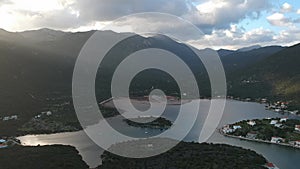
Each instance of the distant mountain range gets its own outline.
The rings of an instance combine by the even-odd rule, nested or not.
[[[41,30],[12,33],[4,30],[0,30],[0,90],[1,108],[0,113],[27,111],[30,112],[40,110],[44,105],[51,104],[51,98],[66,96],[71,100],[71,89],[73,69],[78,55],[83,45],[95,31],[72,33],[45,29]],[[298,45],[287,48],[279,46],[272,46],[266,47],[254,46],[234,51],[223,49],[217,51],[223,63],[226,73],[228,82],[229,94],[239,97],[269,97],[281,99],[295,99],[299,101],[300,84],[299,77],[300,72],[299,65],[299,57],[300,47]],[[110,77],[120,62],[129,54],[135,51],[149,47],[166,49],[171,51],[176,54],[189,65],[196,76],[197,81],[201,84],[201,95],[209,96],[210,90],[210,86],[207,74],[201,62],[195,54],[185,45],[177,42],[168,37],[160,35],[146,38],[146,37],[136,35],[125,41],[121,42],[108,53],[99,70],[98,74],[104,74],[102,78],[97,78],[96,85],[97,96],[99,100],[109,97],[110,88],[109,83],[111,79]],[[153,87],[161,87],[168,94],[174,94],[178,89],[172,78],[168,75],[156,70],[152,70],[138,76],[132,86],[133,94],[145,94]],[[110,31],[103,31],[102,33],[111,36],[121,36],[126,34],[120,34]]]
[[[246,47],[238,49],[237,51],[242,52],[252,51],[251,50],[262,48],[261,47],[260,45],[254,45],[252,46]]]

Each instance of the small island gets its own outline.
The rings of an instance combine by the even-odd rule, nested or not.
[[[170,128],[172,126],[172,122],[171,121],[166,119],[162,117],[155,117],[149,116],[151,117],[141,117],[128,119],[124,119],[124,120],[128,125],[136,127],[146,128],[155,129],[159,129],[164,130]],[[149,122],[147,123],[142,123],[144,122]]]
[[[187,142],[181,142],[170,150],[162,154],[147,158],[128,158],[119,156],[106,151],[101,155],[102,163],[97,169],[151,169],[209,169],[230,169],[237,168],[244,169],[248,168],[255,169],[265,169],[267,165],[271,164],[262,156],[253,151],[233,146],[221,144],[215,144]],[[145,151],[154,151],[161,148],[161,141],[171,142],[174,141],[170,139],[160,140],[154,140],[157,139],[163,139],[161,138],[154,138],[156,139],[136,140],[115,144],[109,149],[124,149],[126,146],[126,152],[129,151],[133,154],[136,150]]]
[[[248,140],[253,141],[269,143],[276,144],[298,148],[300,148],[300,120],[284,118],[269,118],[265,119],[247,120],[241,121],[236,123],[223,126],[220,131],[223,135],[236,138]]]

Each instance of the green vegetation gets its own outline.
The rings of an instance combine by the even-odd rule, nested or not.
[[[18,115],[19,120],[0,123],[0,135],[9,136],[31,133],[32,134],[53,132],[61,132],[54,126],[66,126],[62,131],[81,129],[72,104],[72,76],[75,63],[81,48],[94,31],[79,33],[69,33],[53,31],[58,36],[48,41],[46,31],[41,30],[33,31],[25,36],[21,33],[12,33],[1,30],[0,39],[0,89],[0,95],[1,105],[0,116]],[[275,47],[267,47],[245,52],[241,51],[219,51],[227,76],[229,95],[242,98],[250,97],[253,101],[258,98],[267,98],[272,102],[280,100],[290,102],[289,106],[290,110],[300,110],[299,71],[299,52],[300,44],[289,48]],[[122,62],[125,57],[134,52],[148,48],[160,48],[174,53],[189,65],[199,85],[201,96],[210,98],[211,89],[208,75],[202,62],[186,45],[179,43],[166,36],[159,35],[147,38],[136,35],[119,43],[110,50],[99,67],[95,85],[96,97],[99,102],[111,97],[111,80],[116,67]],[[158,88],[164,91],[166,95],[179,97],[179,88],[174,79],[168,74],[162,71],[154,69],[148,69],[138,74],[133,80],[130,86],[130,96],[141,96],[148,95],[153,88]],[[41,112],[51,110],[54,117],[33,123],[32,118]],[[113,37],[123,35],[104,30],[103,34]],[[112,111],[106,111],[110,117],[118,113]],[[45,126],[36,131],[36,126]],[[191,99],[194,93],[187,93]],[[244,79],[250,83],[243,83]],[[185,85],[189,86],[189,80]]]
[[[112,108],[101,106],[100,105],[100,109],[103,117],[106,118],[113,117],[119,115],[120,115],[120,114],[116,108]]]
[[[296,141],[300,140],[300,133],[296,132],[295,131],[295,125],[300,125],[300,121],[299,120],[289,119],[285,122],[285,121],[280,122],[280,121],[279,117],[275,119],[252,120],[256,122],[256,125],[252,126],[246,123],[249,121],[243,121],[233,124],[234,125],[238,125],[242,127],[243,128],[238,129],[232,133],[230,133],[231,135],[247,137],[248,132],[249,133],[255,133],[256,135],[256,139],[270,141],[272,137],[280,137],[284,139],[287,144],[291,141]],[[282,126],[278,127],[277,127],[273,124],[269,123],[273,120],[279,121],[278,122],[278,124],[282,124]]]
[[[167,129],[171,127],[172,126],[172,122],[162,117],[157,117],[159,118],[153,117],[137,117],[139,118],[125,119],[124,120],[127,124],[131,126],[144,128],[161,129]],[[142,123],[144,122],[149,122],[147,123]]]
[[[76,149],[70,146],[62,146],[58,145],[52,146],[25,147],[15,145],[17,146],[9,147],[11,148],[0,149],[0,168],[3,169],[87,169],[89,168],[85,162],[84,162]]]
[[[228,169],[236,168],[243,169],[264,169],[263,165],[266,163],[266,159],[253,151],[227,145],[215,144],[209,144],[205,143],[201,144],[197,143],[180,142],[177,146],[165,153],[152,157],[140,159],[136,158],[127,158],[118,156],[108,152],[107,151],[101,156],[102,160],[102,165],[97,168],[100,169],[159,169],[217,169],[221,169],[219,168]],[[143,141],[134,141],[130,142],[120,143],[114,146],[125,149],[124,147],[129,150],[134,149],[138,145],[149,144],[148,141]],[[150,149],[160,148],[159,142],[153,141],[153,147]],[[139,147],[145,147],[144,145]]]
[[[82,130],[82,128],[78,121],[71,122],[70,120],[64,120],[66,121],[60,120],[59,121],[57,117],[42,117],[38,119],[34,118],[30,121],[26,123],[19,129],[18,128],[18,133],[19,135],[34,134],[49,134],[63,132],[69,132]],[[65,117],[60,117],[63,118],[67,118]]]
[[[299,54],[300,48],[300,44],[293,46],[282,50],[277,53],[272,55],[248,68],[238,72],[233,73],[228,76],[229,82],[229,94],[238,97],[251,97],[252,99],[259,98],[268,98],[268,100],[272,102],[281,101],[289,102],[289,108],[291,111],[296,110],[300,110],[300,71],[299,67],[300,59]],[[246,83],[242,81],[248,81]]]

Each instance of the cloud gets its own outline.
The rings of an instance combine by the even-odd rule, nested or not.
[[[274,40],[279,44],[285,45],[289,46],[297,43],[300,43],[300,28],[295,27],[287,30],[284,30],[279,33],[275,36],[274,35]]]
[[[250,46],[258,44],[262,46],[280,45],[285,46],[290,46],[295,44],[300,43],[300,28],[296,27],[281,31],[277,33],[269,29],[262,28],[258,28],[246,31],[241,27],[237,27],[233,25],[228,29],[218,30],[214,30],[211,35],[206,35],[202,38],[197,40],[191,40],[187,42],[200,49],[208,47],[207,44],[212,46],[208,46],[214,49],[218,49],[222,48],[235,50],[246,46]]]
[[[280,13],[275,13],[267,17],[268,22],[272,25],[277,26],[291,26],[292,24],[291,20],[285,17],[284,14]]]
[[[253,1],[236,0],[235,2],[218,0],[203,1],[198,7],[194,6],[193,1],[183,0],[175,0],[171,1],[159,0],[148,1],[144,0],[122,0],[121,2],[118,0],[64,0],[46,0],[42,1],[38,0],[30,0],[26,1],[20,0],[10,0],[2,3],[11,6],[6,11],[6,13],[10,13],[12,20],[17,20],[18,22],[14,25],[6,24],[6,27],[19,30],[23,27],[26,29],[31,28],[47,27],[52,28],[68,30],[77,29],[89,25],[96,25],[100,22],[108,22],[123,16],[139,12],[160,12],[172,14],[186,19],[194,23],[206,33],[210,33],[214,29],[220,29],[229,27],[231,23],[237,23],[247,17],[253,18],[258,17],[260,11],[266,9],[270,6],[269,1],[265,0],[251,0]],[[2,28],[4,24],[0,25]]]
[[[191,0],[173,0],[171,1],[163,0],[100,0],[34,0],[5,0],[0,2],[0,6],[2,4],[7,6],[6,12],[15,15],[11,18],[16,18],[17,21],[13,27],[11,25],[5,27],[12,27],[11,29],[21,29],[25,22],[26,26],[34,28],[42,26],[45,27],[55,27],[58,29],[74,29],[88,25],[94,25],[99,22],[109,22],[125,15],[129,15],[134,13],[147,12],[159,12],[172,14],[188,20],[192,22],[202,29],[207,33],[209,33],[214,29],[221,29],[230,27],[230,24],[237,23],[246,18],[250,18],[254,19],[259,17],[261,12],[271,8],[271,0],[203,0],[199,1]],[[29,13],[34,13],[34,15],[26,15]],[[33,22],[27,22],[25,20],[31,21]],[[2,23],[0,26],[4,27]]]
[[[245,19],[250,20],[259,19],[264,11],[269,12],[274,9],[272,5],[273,0],[173,0],[171,1],[165,0],[69,0],[0,0],[0,27],[15,31],[34,29],[45,27],[56,29],[76,31],[76,30],[83,31],[91,29],[98,29],[120,17],[136,13],[149,12],[159,12],[172,14],[176,16],[181,17],[193,23],[206,34],[202,37],[186,36],[186,27],[179,25],[173,20],[156,19],[151,17],[143,18],[134,17],[129,21],[118,21],[119,29],[137,31],[146,31],[153,32],[157,31],[171,33],[174,31],[185,37],[186,40],[199,46],[211,43],[217,47],[222,47],[237,48],[245,46],[249,46],[257,43],[264,45],[275,43],[288,43],[296,41],[295,37],[299,38],[300,31],[295,27],[295,23],[299,23],[299,19],[288,18],[283,14],[294,11],[292,5],[286,3],[274,13],[266,18],[271,25],[276,26],[286,27],[284,31],[277,33],[268,29],[260,28],[247,31],[241,26],[238,26],[241,21]],[[145,30],[138,30],[134,25],[144,23]],[[129,22],[134,26],[129,27],[127,22]],[[296,12],[300,15],[300,9]]]
[[[300,14],[300,9],[298,9],[297,12],[297,14]]]
[[[4,5],[11,4],[13,4],[12,0],[1,0],[0,3],[0,7]]]
[[[293,10],[292,4],[291,6],[289,3],[284,3],[281,8],[281,11],[285,13],[290,12]]]
[[[271,42],[273,42],[273,38],[275,34],[275,33],[270,30],[261,28],[254,29],[249,31],[245,31],[241,28],[235,28],[231,27],[230,29],[218,30],[213,31],[211,35],[206,35],[203,39],[196,41],[191,41],[189,42],[200,48],[202,48],[207,44],[212,44],[213,48],[217,49],[221,48],[236,49],[247,46],[250,46],[254,44],[258,44],[262,45],[267,44]]]
[[[145,12],[162,12],[172,14],[178,16],[180,16],[187,12],[189,9],[190,4],[189,1],[183,0],[174,0],[170,1],[162,0],[154,0],[150,1],[146,0],[101,0],[102,1],[96,0],[79,0],[75,2],[77,3],[73,3],[72,7],[80,12],[80,18],[87,20],[107,21],[116,19],[125,15],[129,15],[134,13]]]
[[[272,6],[269,0],[248,0],[250,1],[244,0],[207,0],[196,6],[197,12],[193,11],[186,15],[185,18],[190,20],[198,26],[202,28],[207,28],[211,30],[214,29],[218,29],[229,28],[231,24],[239,23],[242,20],[246,18],[255,19],[260,18],[261,12],[270,9]]]
[[[82,20],[78,20],[78,14],[70,5],[73,3],[72,0],[42,0],[44,1],[36,0],[29,0],[25,1],[21,0],[11,0],[5,2],[1,0],[0,11],[0,27],[10,30],[15,31],[20,31],[24,30],[41,28],[46,27],[56,29],[64,29],[78,26],[82,24],[87,24]]]

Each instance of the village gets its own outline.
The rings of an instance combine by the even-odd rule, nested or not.
[[[10,115],[12,116],[8,116],[0,117],[0,120],[5,121],[18,120],[19,116],[18,118],[18,115]],[[46,112],[42,112],[34,117],[35,118],[37,119],[42,117],[45,116],[51,116],[52,114],[52,112],[50,111],[44,111]]]
[[[289,110],[289,102],[278,101],[273,103],[267,103],[269,104],[265,106],[266,108],[266,109],[274,111],[280,113],[288,113],[292,114],[297,115],[299,114],[299,110]]]
[[[261,120],[252,120],[242,121],[235,124],[223,126],[220,131],[222,135],[253,141],[269,143],[276,144],[298,148],[300,148],[300,121],[298,120],[285,118],[279,118],[273,119],[269,118]]]

